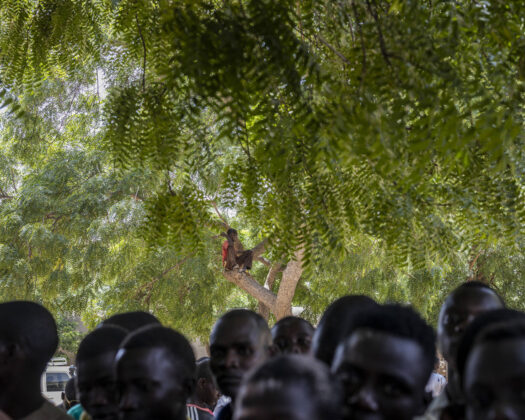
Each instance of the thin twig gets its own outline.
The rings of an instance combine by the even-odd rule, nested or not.
[[[369,0],[366,0],[367,5],[368,9],[375,21],[378,32],[380,47],[383,56],[385,60],[389,66],[392,66],[391,62],[389,57],[390,55],[387,50],[383,35],[382,30],[377,12],[372,6]]]
[[[143,49],[143,67],[142,82],[142,86],[143,90],[145,90],[146,84],[146,76],[147,54],[147,50],[145,40],[143,36],[141,27],[139,21],[138,17],[138,13],[136,12],[135,14],[137,26],[142,45]]]

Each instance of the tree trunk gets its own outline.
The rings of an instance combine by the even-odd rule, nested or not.
[[[273,312],[277,321],[282,318],[292,314],[292,308],[291,304],[299,281],[303,272],[302,260],[304,255],[304,251],[302,248],[294,253],[294,259],[289,262],[285,270],[284,270],[275,305]]]
[[[276,276],[282,267],[282,263],[274,263],[271,267],[267,275],[264,286],[267,290],[272,291]],[[261,316],[267,321],[268,321],[271,309],[271,308],[259,301],[259,307],[258,311]]]

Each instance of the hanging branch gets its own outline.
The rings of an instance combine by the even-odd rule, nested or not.
[[[138,30],[142,45],[143,49],[143,63],[142,82],[142,86],[144,92],[146,85],[146,76],[147,54],[147,49],[144,37],[142,33],[142,31],[138,17],[138,13],[136,11],[135,16]]]

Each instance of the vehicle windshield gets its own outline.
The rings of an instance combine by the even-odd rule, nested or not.
[[[68,382],[69,378],[68,374],[64,372],[50,372],[46,374],[46,384],[47,392],[61,392],[65,390],[66,383]]]

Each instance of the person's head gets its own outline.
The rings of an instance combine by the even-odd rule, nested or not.
[[[160,326],[149,326],[138,330],[127,337],[122,344],[116,359],[116,369],[120,400],[120,413],[122,419],[131,420],[147,419],[156,420],[184,420],[186,412],[186,402],[193,393],[195,386],[195,378],[196,364],[194,354],[190,344],[184,336],[172,329]]]
[[[349,338],[338,346],[331,370],[339,377],[343,385],[345,396],[345,419],[360,420],[371,419],[378,420],[385,419],[408,420],[424,412],[426,403],[425,388],[433,368],[435,356],[435,336],[432,328],[412,309],[396,305],[387,305],[368,312],[355,321],[355,327]]]
[[[273,343],[282,354],[308,354],[310,350],[312,337],[315,331],[314,327],[307,320],[294,316],[289,316],[278,321],[273,327],[271,331]]]
[[[340,418],[341,392],[338,382],[334,380],[325,364],[312,358],[301,355],[288,355],[277,357],[268,361],[249,374],[241,387],[234,412],[234,420],[315,420],[332,419],[336,420]]]
[[[150,313],[142,311],[131,311],[133,312],[128,312],[116,314],[102,321],[99,327],[104,326],[111,325],[115,325],[119,327],[123,328],[129,332],[132,332],[149,325],[161,325],[160,321],[156,317]]]
[[[66,384],[65,389],[61,396],[66,411],[72,407],[79,403],[76,390],[75,378],[70,378]]]
[[[460,387],[463,385],[464,373],[467,359],[478,337],[484,330],[493,325],[502,323],[506,323],[518,320],[525,320],[525,313],[510,309],[504,308],[490,311],[480,314],[466,329],[458,346],[457,357],[457,370]]]
[[[40,389],[40,378],[46,367],[48,362],[54,354],[58,345],[58,338],[56,325],[53,317],[49,311],[39,304],[26,301],[13,301],[0,304],[0,387],[5,393],[9,389],[19,392],[29,391],[33,392],[35,388]],[[14,389],[17,382],[21,385],[22,389]],[[18,382],[12,379],[17,378]]]
[[[364,311],[378,306],[376,302],[367,296],[357,295],[350,295],[338,299],[328,306],[323,314],[313,337],[311,349],[312,354],[318,359],[331,366],[336,349],[341,340],[349,334],[354,318]]]
[[[498,294],[486,284],[474,281],[464,283],[457,288],[448,296],[443,305],[440,312],[438,324],[438,345],[441,353],[448,363],[449,369],[456,372],[456,355],[460,340],[465,329],[478,315],[484,312],[504,307],[504,302]]]
[[[210,366],[210,359],[206,357],[207,358],[202,358],[197,361],[196,378],[196,387],[194,393],[194,400],[199,403],[202,403],[209,407],[213,408],[216,404],[219,398],[219,394]]]
[[[232,228],[229,228],[227,231],[227,235],[231,238],[233,239],[237,237],[238,235],[237,230]]]
[[[496,420],[500,419],[517,420],[525,418],[525,323],[524,320],[494,324],[481,332],[468,356],[465,368],[464,383],[464,390],[466,398],[466,420]]]
[[[250,310],[242,309],[236,309],[226,313],[217,321],[212,330],[210,337],[211,368],[217,382],[220,391],[234,400],[243,377],[248,371],[266,360],[271,352],[271,334],[267,323],[261,316]]]
[[[84,409],[93,420],[114,420],[118,418],[118,399],[114,369],[114,361],[120,344],[127,335],[127,331],[122,328],[113,325],[109,325],[96,329],[86,336],[80,343],[76,359],[77,373],[76,382],[78,398]]]

